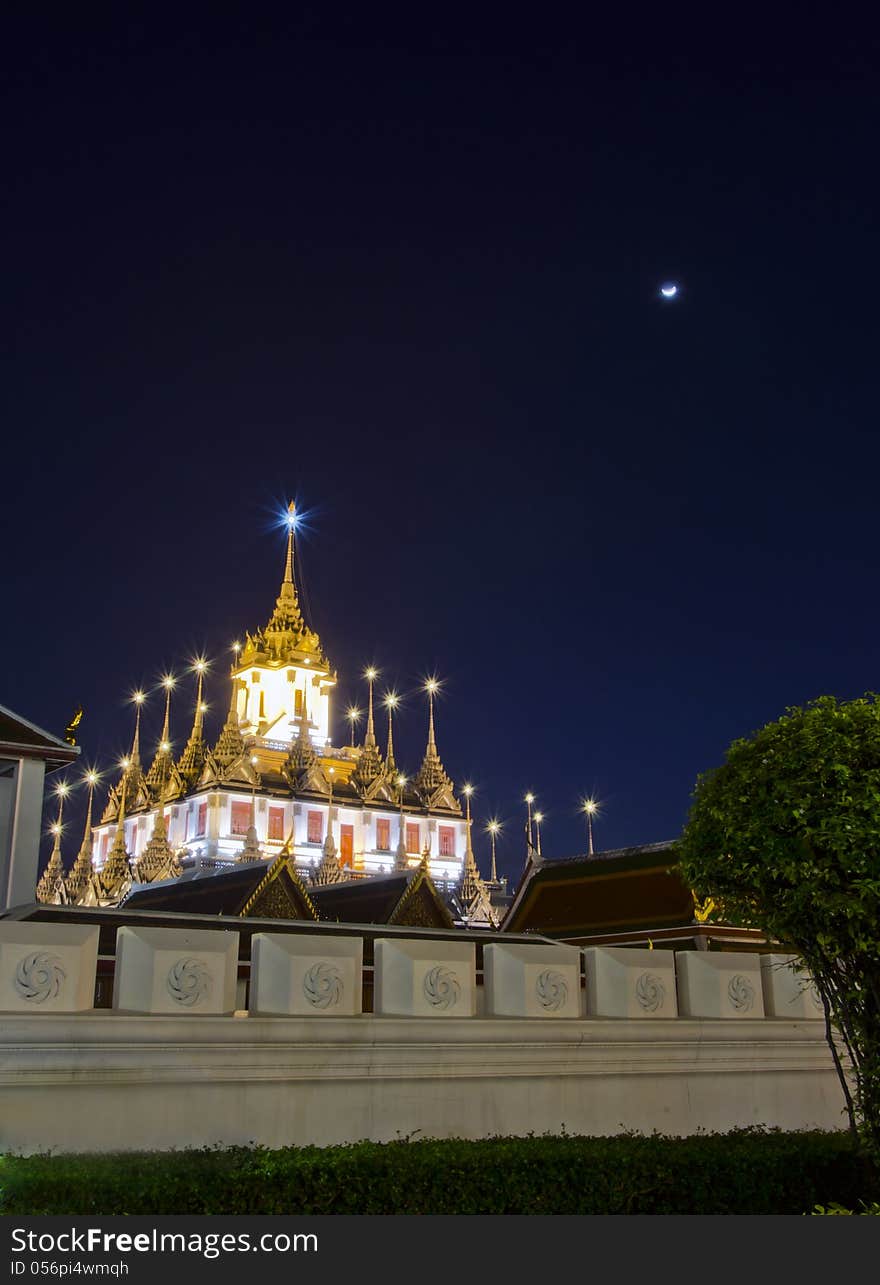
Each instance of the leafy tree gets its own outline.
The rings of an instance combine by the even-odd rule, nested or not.
[[[880,697],[872,694],[846,703],[825,695],[803,708],[789,708],[781,719],[730,746],[723,765],[698,778],[690,814],[679,848],[682,873],[699,897],[711,896],[721,903],[725,919],[761,928],[771,938],[798,953],[809,968],[825,1006],[827,1030],[853,1127],[859,1126],[865,1140],[880,1152]],[[848,1085],[832,1035],[832,1026],[849,1055],[852,1071]]]

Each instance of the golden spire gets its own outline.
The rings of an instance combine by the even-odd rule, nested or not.
[[[248,863],[263,860],[265,855],[260,848],[256,828],[256,809],[255,804],[256,788],[258,781],[257,769],[258,759],[254,754],[250,760],[254,773],[252,784],[252,793],[249,825],[246,832],[245,841],[241,851],[236,859],[238,863]]]
[[[385,760],[385,767],[386,775],[392,779],[397,775],[397,771],[393,747],[393,712],[399,703],[399,698],[395,692],[389,691],[383,699],[388,715],[388,723],[387,746]]]
[[[64,801],[69,790],[66,782],[59,782],[55,790],[59,801],[57,817],[51,828],[54,837],[54,841],[49,861],[36,886],[36,901],[45,904],[61,904],[65,899],[65,887],[64,870],[60,845],[62,832],[62,821]]]
[[[126,781],[123,781],[116,831],[113,843],[102,868],[96,875],[94,881],[96,885],[96,899],[100,905],[118,903],[129,889],[131,882],[131,869],[130,858],[125,845],[125,832],[124,828],[126,797]]]
[[[464,911],[465,919],[469,922],[476,920],[486,921],[493,926],[497,926],[497,916],[491,904],[488,892],[477,867],[472,845],[471,830],[472,825],[470,804],[474,786],[465,783],[463,790],[466,800],[466,847],[465,858],[457,891],[459,901]]]
[[[306,660],[323,668],[328,668],[317,634],[306,625],[299,606],[295,580],[295,530],[298,518],[295,503],[291,500],[286,513],[287,543],[284,573],[273,613],[265,628],[252,635],[248,634],[237,660],[240,670],[255,663],[277,665],[302,663]]]
[[[374,718],[373,689],[375,680],[378,676],[378,672],[374,667],[370,667],[365,670],[364,675],[368,682],[369,692],[367,725],[364,744],[365,748],[370,746],[377,747],[374,726]]]
[[[146,697],[144,691],[137,689],[130,697],[136,708],[135,725],[131,749],[127,757],[121,761],[122,773],[116,787],[115,798],[119,798],[124,790],[133,808],[138,805],[138,798],[145,784],[145,780],[140,757],[139,745],[141,710]],[[114,798],[111,794],[103,819],[108,820],[113,818]]]
[[[287,521],[288,529],[287,554],[283,583],[294,585],[293,563],[294,559],[294,533],[296,518],[295,502],[291,500],[288,506],[288,517]]]
[[[141,857],[135,864],[134,872],[138,883],[147,883],[179,877],[182,872],[182,868],[168,839],[163,806],[160,806],[156,814],[153,831]]]
[[[414,783],[416,788],[423,797],[430,798],[441,788],[452,789],[452,782],[445,770],[439,756],[436,744],[434,722],[434,698],[440,687],[440,682],[433,676],[425,680],[424,689],[429,699],[429,722],[427,747],[423,761]]]
[[[226,721],[223,727],[213,750],[213,758],[220,767],[224,768],[239,760],[244,752],[244,740],[241,733],[237,709],[237,699],[239,688],[239,680],[233,676],[231,682],[232,689],[229,709]]]
[[[290,780],[291,776],[297,777],[315,765],[318,759],[308,727],[309,722],[307,704],[307,685],[303,690],[303,697],[298,738],[292,743],[283,767],[284,774],[292,786],[296,783]]]
[[[356,787],[366,791],[383,773],[383,764],[376,740],[374,723],[373,686],[379,671],[370,666],[363,672],[369,686],[368,713],[364,745],[358,758],[357,766],[351,778]]]
[[[89,770],[84,778],[88,785],[88,802],[81,846],[74,863],[67,877],[66,886],[68,899],[71,904],[77,904],[82,901],[88,888],[90,879],[94,872],[92,856],[93,852],[92,821],[94,790],[99,778],[97,772]]]
[[[192,786],[198,780],[205,762],[206,748],[203,736],[203,716],[206,707],[203,702],[203,682],[208,663],[205,659],[200,657],[194,663],[193,667],[198,676],[197,693],[193,726],[188,740],[177,766],[180,774],[188,785]]]
[[[408,857],[405,837],[404,798],[404,788],[406,784],[406,776],[398,775],[396,779],[396,784],[398,788],[399,820],[399,830],[398,843],[395,856],[394,871],[408,870]]]
[[[152,763],[145,779],[149,789],[154,796],[161,795],[166,783],[171,763],[170,720],[170,699],[176,680],[170,673],[163,676],[161,681],[165,691],[165,703],[163,725],[160,740]]]
[[[313,876],[313,883],[319,886],[343,881],[345,877],[338,859],[337,850],[333,836],[332,820],[333,816],[333,778],[334,770],[332,766],[328,771],[328,818],[327,829],[323,845],[321,860]]]

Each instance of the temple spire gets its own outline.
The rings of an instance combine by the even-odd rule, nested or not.
[[[368,790],[378,778],[383,775],[383,766],[375,735],[373,693],[373,686],[379,672],[372,665],[363,672],[369,686],[368,715],[364,744],[359,756],[352,780],[356,787],[364,791]]]
[[[393,747],[393,712],[399,703],[399,699],[395,692],[388,692],[383,700],[388,713],[388,727],[385,769],[388,776],[393,779],[397,775],[397,771]]]
[[[408,870],[408,859],[405,834],[405,820],[403,808],[404,804],[404,788],[406,784],[406,777],[400,774],[396,779],[398,790],[399,816],[399,829],[398,842],[395,856],[394,871]]]
[[[452,782],[445,770],[439,756],[436,743],[434,719],[434,698],[441,685],[434,676],[426,680],[424,687],[429,699],[429,715],[428,738],[424,759],[414,782],[416,788],[423,797],[428,799],[442,788],[452,792]]]
[[[113,844],[102,868],[93,878],[94,900],[101,905],[118,903],[129,890],[131,883],[131,867],[130,858],[125,845],[125,832],[126,782],[124,779],[120,800],[116,831]]]
[[[81,902],[88,888],[90,880],[94,872],[93,863],[92,819],[94,790],[98,780],[98,774],[93,770],[88,772],[85,778],[88,784],[88,801],[81,845],[74,863],[66,879],[66,888],[68,900],[72,905]]]
[[[473,850],[471,832],[472,827],[471,810],[471,798],[473,787],[467,784],[462,788],[466,799],[466,845],[465,858],[458,888],[458,898],[464,912],[466,922],[487,922],[492,926],[497,926],[497,916],[491,904],[486,886],[479,872]]]
[[[294,533],[296,517],[295,501],[290,501],[288,508],[288,516],[287,520],[288,528],[287,552],[283,583],[294,586]]]
[[[213,758],[221,769],[226,768],[241,758],[244,751],[244,741],[241,732],[237,709],[237,700],[240,683],[234,675],[231,680],[231,697],[227,718],[213,750]]]
[[[252,786],[252,793],[249,823],[247,830],[243,847],[236,860],[240,863],[247,863],[264,860],[264,852],[260,849],[256,826],[256,807],[255,803],[257,780],[256,772],[258,761],[256,755],[251,755],[251,764],[255,774]]]
[[[182,868],[169,842],[165,820],[164,808],[160,805],[156,814],[153,831],[141,857],[135,864],[135,875],[139,883],[147,883],[179,877],[182,872]]]
[[[197,692],[193,726],[187,743],[178,764],[179,773],[189,785],[193,785],[200,775],[205,762],[206,748],[203,735],[203,718],[205,707],[203,701],[203,679],[208,666],[206,660],[199,658],[193,666],[198,675]]]
[[[378,676],[378,672],[375,668],[371,667],[365,671],[365,676],[368,682],[369,693],[367,726],[365,736],[364,744],[365,748],[370,746],[377,747],[377,743],[375,735],[374,720],[373,689],[375,680]]]
[[[65,782],[60,782],[56,790],[59,802],[57,817],[51,828],[54,836],[54,841],[49,861],[36,887],[36,900],[44,904],[59,904],[65,900],[65,888],[64,871],[61,850],[62,820],[64,802],[69,788]]]
[[[322,850],[322,857],[313,877],[313,881],[317,886],[341,882],[345,877],[341,868],[333,835],[333,777],[334,769],[330,768],[328,772],[328,816],[327,829]]]
[[[284,771],[290,781],[290,776],[297,776],[315,765],[318,759],[308,727],[307,686],[304,686],[299,731],[297,739],[292,743],[284,764]]]
[[[163,723],[160,739],[153,761],[146,776],[146,783],[153,795],[161,795],[167,781],[171,760],[170,721],[170,701],[175,682],[174,675],[166,674],[161,681],[165,691],[165,703]]]

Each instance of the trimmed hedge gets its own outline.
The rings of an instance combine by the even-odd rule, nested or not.
[[[880,1175],[857,1151],[849,1133],[815,1131],[792,1133],[756,1128],[682,1138],[625,1134],[612,1137],[555,1136],[494,1138],[482,1141],[428,1140],[279,1149],[240,1148],[87,1155],[48,1155],[0,1158],[0,1213],[7,1214],[508,1214],[806,1214],[819,1205],[855,1208],[880,1197]]]

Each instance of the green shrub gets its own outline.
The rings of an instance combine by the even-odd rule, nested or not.
[[[170,1152],[5,1157],[0,1162],[0,1213],[65,1214],[434,1214],[765,1213],[804,1214],[821,1204],[851,1207],[880,1198],[880,1176],[857,1150],[848,1132],[790,1133],[756,1128],[682,1138],[657,1135],[501,1137],[480,1141],[429,1140],[319,1147],[201,1149]]]

